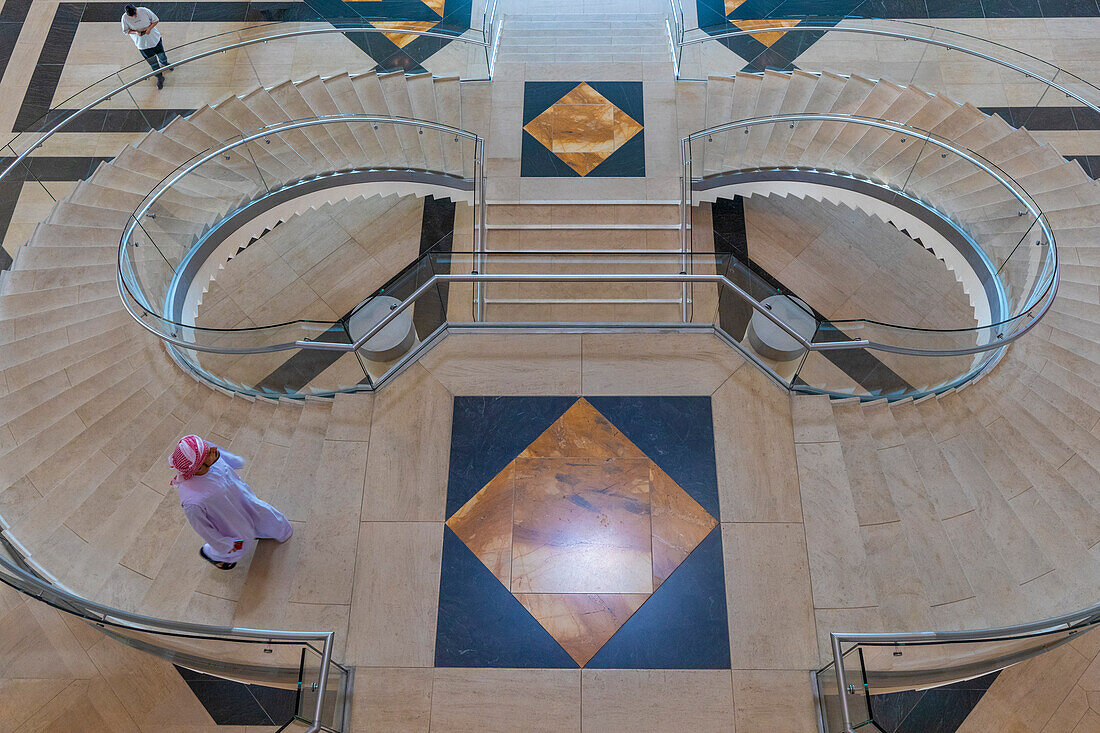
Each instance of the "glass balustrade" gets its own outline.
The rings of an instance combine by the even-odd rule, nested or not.
[[[229,390],[272,397],[371,389],[412,357],[376,353],[363,340],[377,320],[382,295],[403,312],[410,353],[426,349],[446,326],[471,322],[481,327],[670,325],[712,327],[755,362],[794,390],[871,398],[914,396],[942,390],[971,378],[992,363],[1001,348],[1040,318],[1054,290],[1057,257],[1042,211],[1021,186],[980,155],[925,131],[884,120],[829,114],[801,114],[735,122],[696,134],[684,142],[690,253],[478,252],[483,237],[480,141],[474,135],[431,123],[365,116],[336,116],[293,121],[247,133],[194,156],[165,176],[135,208],[120,253],[120,284],[126,304],[146,328],[172,343],[177,359],[203,377]],[[273,298],[260,315],[219,308],[216,278],[225,267],[230,279],[251,276],[245,266],[229,260],[262,237],[242,238],[248,214],[342,182],[337,173],[352,176],[348,185],[419,168],[470,203],[473,253],[429,252],[381,287],[365,276],[349,286],[361,298],[341,316],[316,319],[292,299]],[[818,300],[805,281],[780,277],[731,253],[715,253],[706,210],[711,200],[780,191],[832,201],[877,217],[908,235],[906,247],[892,251],[875,243],[848,263],[847,279],[865,279],[863,299],[883,309],[862,314]],[[889,291],[907,283],[913,291],[910,304]],[[319,225],[315,237],[324,238],[324,215],[309,211]],[[913,315],[911,319],[887,320],[899,307]],[[767,332],[787,345],[772,349]],[[239,232],[236,240],[216,232]],[[896,283],[898,268],[910,270]]]
[[[75,595],[57,586],[30,562],[16,543],[0,531],[0,582],[51,606],[61,612],[77,617],[116,641],[151,654],[176,665],[229,680],[299,691],[296,719],[307,730],[344,731],[346,695],[349,683],[349,670],[332,661],[333,631],[301,632],[267,631],[221,627],[158,619],[121,611]]]
[[[482,28],[463,28],[447,22],[401,21],[359,8],[362,15],[346,18],[307,18],[270,22],[262,20],[273,13],[267,6],[249,12],[256,22],[240,29],[172,45],[173,39],[166,39],[171,67],[165,89],[157,90],[149,64],[140,59],[104,77],[100,64],[74,68],[63,76],[52,108],[37,117],[15,120],[17,134],[0,149],[0,179],[30,181],[57,201],[71,192],[72,183],[52,181],[47,169],[56,158],[78,155],[93,159],[90,176],[99,162],[109,160],[126,151],[134,136],[88,134],[88,123],[95,123],[94,129],[123,129],[138,132],[163,129],[177,115],[201,109],[212,101],[245,94],[261,86],[271,87],[292,79],[366,74],[378,68],[378,40],[392,49],[393,41],[418,49],[417,58],[426,57],[419,68],[381,67],[379,71],[427,72],[438,77],[455,77],[465,80],[488,80],[503,19],[493,3],[478,20],[489,24]],[[18,196],[18,190],[8,186],[0,196]]]
[[[790,364],[777,369],[796,390],[866,398],[912,396],[941,391],[973,377],[997,358],[999,348],[1028,330],[1044,312],[1056,289],[1057,251],[1041,208],[1019,183],[980,155],[933,133],[890,121],[827,113],[803,113],[742,120],[695,133],[684,141],[685,169],[693,215],[693,251],[713,247],[711,202],[737,200],[752,208],[755,197],[789,196],[833,203],[847,212],[853,234],[842,233],[843,244],[813,243],[820,230],[810,236],[783,226],[783,214],[775,213],[774,230],[762,238],[770,247],[745,264],[812,310],[817,323],[811,339],[816,346],[859,340],[869,342],[866,349],[808,350],[793,372]],[[879,219],[878,235],[869,238],[855,235]],[[835,284],[827,293],[818,286],[823,277]]]
[[[702,18],[699,26],[676,29],[675,19],[684,17],[680,0],[669,0],[669,25],[673,30],[673,53],[678,79],[704,80],[712,76],[730,76],[747,70],[758,72],[791,62],[779,51],[760,54],[760,44],[770,46],[782,38],[779,50],[796,54],[798,69],[804,72],[881,79],[897,84],[909,85],[960,103],[968,103],[977,107],[1013,108],[1011,124],[1025,128],[1034,107],[1061,105],[1067,96],[1095,110],[1100,102],[1100,88],[1086,80],[1093,73],[1087,59],[1061,53],[1055,41],[1029,36],[990,39],[914,21],[851,16],[835,17],[788,13],[781,4],[757,19]],[[746,67],[745,59],[760,56]],[[1042,59],[1056,59],[1058,65]]]
[[[250,389],[267,396],[294,394],[305,388],[301,374],[326,375],[320,381],[310,380],[311,395],[370,386],[370,375],[354,353],[312,353],[300,356],[310,367],[282,370],[296,341],[349,345],[356,307],[343,296],[348,314],[318,319],[303,313],[303,304],[288,297],[263,300],[259,311],[245,313],[233,305],[232,277],[267,277],[234,260],[250,245],[263,250],[265,230],[298,213],[314,223],[311,246],[333,250],[350,238],[348,222],[327,220],[321,201],[392,194],[394,187],[428,185],[450,189],[471,210],[475,236],[481,210],[481,141],[475,135],[434,123],[366,115],[347,115],[292,121],[245,133],[198,153],[171,171],[138,203],[128,222],[119,254],[119,283],[124,302],[143,326],[171,343],[177,358],[199,374],[230,390]],[[364,299],[389,275],[361,251],[363,277],[345,290]],[[359,229],[370,229],[370,209],[365,207],[354,223]],[[403,238],[419,239],[419,220],[405,223],[417,229]],[[421,327],[429,308],[419,307]],[[305,271],[296,274],[295,282],[305,282]]]
[[[875,730],[875,697],[899,692],[932,688],[979,677],[1028,660],[1087,634],[1096,634],[1100,621],[1100,607],[1094,606],[1073,614],[1014,627],[976,631],[936,632],[901,634],[833,634],[834,660],[815,674],[819,704],[826,733],[841,733],[861,729]],[[842,668],[837,675],[838,662]]]

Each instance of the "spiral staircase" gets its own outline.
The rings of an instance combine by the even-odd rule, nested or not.
[[[119,239],[147,194],[201,152],[262,127],[322,116],[377,115],[440,123],[492,140],[491,84],[395,72],[308,78],[260,88],[213,103],[150,133],[82,181],[36,229],[0,282],[0,527],[21,549],[29,568],[55,586],[124,611],[195,623],[274,629],[347,623],[361,494],[379,491],[365,471],[367,442],[396,464],[419,423],[437,421],[432,405],[413,396],[434,366],[412,365],[386,388],[409,399],[378,414],[384,397],[341,392],[331,399],[244,395],[212,388],[179,368],[157,338],[133,320],[117,293]],[[731,521],[803,522],[819,646],[812,658],[826,665],[833,655],[825,633],[838,627],[899,632],[999,627],[1065,613],[1095,603],[1100,566],[1100,186],[1026,130],[930,91],[857,76],[771,72],[676,82],[676,138],[737,119],[820,113],[886,120],[940,136],[996,165],[1035,200],[1057,238],[1059,292],[1041,322],[960,386],[943,390],[939,371],[914,386],[927,396],[859,400],[859,389],[839,387],[823,361],[803,369],[803,381],[814,387],[815,368],[827,394],[785,394],[751,365],[731,368],[713,397],[744,423],[729,448],[730,482],[758,487]],[[698,150],[702,176],[755,166],[822,169],[905,186],[960,222],[993,251],[1012,251],[1035,223],[962,160],[924,153],[925,141],[830,121],[737,130]],[[471,177],[470,161],[447,156],[438,134],[319,126],[292,130],[203,165],[151,210],[150,238],[203,232],[246,201],[250,165],[279,180],[369,164]],[[295,555],[261,548],[228,577],[194,562],[193,541],[167,480],[166,457],[177,436],[200,433],[250,460],[244,476],[296,524]],[[486,250],[543,251],[568,247],[578,228],[605,252],[635,248],[641,233],[654,249],[677,250],[669,205],[585,204],[614,218],[578,223],[576,204],[489,203]],[[353,197],[292,210],[256,241],[279,248],[307,235],[318,213],[331,218],[365,201]],[[257,244],[220,263],[193,315],[199,325],[249,274]],[[450,352],[445,340],[434,357],[477,370],[501,353]],[[492,306],[490,321],[533,320],[531,315],[505,299]],[[407,262],[392,258],[364,281],[363,298]],[[857,209],[841,188],[823,187],[812,197]],[[773,180],[740,190],[746,195],[775,195],[784,185]],[[387,210],[399,202],[380,195],[371,201]],[[547,274],[577,271],[575,266],[550,264]],[[552,291],[552,283],[526,287],[527,294]],[[865,212],[890,221],[882,209],[868,204]]]

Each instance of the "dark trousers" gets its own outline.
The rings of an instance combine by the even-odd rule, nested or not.
[[[146,59],[155,72],[162,67],[167,67],[168,63],[164,47],[163,46],[163,41],[159,41],[156,46],[146,49],[139,49],[141,53]]]

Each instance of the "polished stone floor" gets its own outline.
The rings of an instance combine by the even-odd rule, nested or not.
[[[739,433],[781,423],[745,413],[746,401],[764,389],[747,370],[734,377],[725,346],[703,356],[677,342],[659,357],[670,364],[690,351],[693,361],[665,372],[611,378],[621,364],[654,357],[654,349],[586,335],[583,360],[579,334],[568,358],[519,358],[509,347],[496,353],[503,366],[489,376],[436,355],[373,403],[380,426],[412,394],[427,417],[395,437],[381,430],[374,449],[424,459],[406,475],[380,458],[369,466],[388,493],[364,497],[358,545],[361,596],[352,627],[358,635],[352,661],[370,669],[356,684],[362,730],[421,729],[508,729],[533,718],[549,729],[604,730],[641,729],[640,720],[665,729],[714,729],[737,716],[737,730],[809,730],[792,724],[761,725],[780,697],[808,707],[805,670],[819,663],[796,479],[759,471],[765,483],[794,488],[774,499],[729,493],[739,467],[767,457],[738,455]],[[132,652],[14,600],[5,605],[0,587],[0,619],[17,629],[0,639],[0,688],[4,698],[42,701],[49,722],[79,720],[91,730],[131,730],[118,722],[132,716],[146,732],[209,722],[175,671],[149,671]],[[676,141],[655,150],[661,119],[650,111],[673,104],[667,64],[619,65],[602,78],[636,85],[647,115],[629,118],[648,128],[625,140],[630,124],[611,110],[609,134],[552,136],[559,118],[550,118],[534,140],[559,162],[553,173],[520,174],[526,85],[562,81],[568,86],[551,105],[586,84],[621,112],[625,107],[592,74],[530,63],[524,68],[501,67],[494,94],[501,122],[490,148],[491,170],[504,174],[491,184],[491,195],[508,199],[569,192],[543,183],[549,175],[572,187],[614,159],[616,141],[643,141],[640,160],[649,179],[676,172]],[[1,0],[0,10],[0,95],[20,102],[0,108],[4,132],[19,132],[84,86],[133,60],[133,51],[118,33],[115,3]],[[1095,50],[1098,9],[1095,0],[874,1],[841,11],[921,19],[1031,47],[1044,58]],[[30,169],[58,195],[157,121],[197,107],[214,87],[168,89],[143,116],[121,111],[91,118],[78,134],[99,141],[95,154],[42,156]],[[992,90],[984,107],[1048,135],[1063,152],[1100,176],[1100,122],[1081,108],[1054,106],[1039,114],[982,79],[972,87]],[[167,2],[155,5],[175,38],[197,38],[269,21],[290,22],[307,16],[308,3],[281,3],[276,17],[267,3]],[[1098,651],[1066,647],[1071,679],[1079,679],[1058,717],[1068,732],[1097,730]],[[14,252],[53,203],[40,185],[0,183],[0,223],[6,252]],[[598,563],[583,568],[584,547],[546,541],[561,517],[578,518],[631,573],[629,586],[601,587]],[[725,3],[721,17],[743,28],[780,10],[779,3]],[[736,57],[736,71],[770,51],[782,55],[793,34],[747,36],[759,45]],[[818,41],[784,62],[838,66],[843,49]],[[366,68],[415,53],[415,43],[393,33],[387,48],[361,65]],[[607,189],[619,198],[646,197],[646,180],[628,178]],[[768,586],[750,571],[767,565],[789,570],[792,581]],[[222,604],[199,592],[212,623],[229,623]],[[154,683],[168,691],[155,708],[135,709]],[[522,456],[548,432],[559,454]],[[445,23],[451,0],[442,16],[433,2],[423,3],[424,23]],[[370,51],[352,44],[327,51],[338,61]],[[887,72],[890,59],[861,60],[860,72]],[[581,98],[606,122],[608,107],[584,89]],[[661,548],[661,516],[676,528],[676,540]],[[820,608],[817,629],[833,628],[835,609]],[[785,3],[795,11],[824,12],[827,4]],[[640,392],[708,397],[596,397]],[[468,396],[534,393],[571,395],[559,398]],[[446,493],[446,514],[421,496]],[[346,625],[350,610],[345,606],[317,606],[317,613],[339,610]],[[728,479],[719,486],[711,476],[716,461]],[[557,465],[552,475],[533,470],[539,461]],[[628,452],[608,459],[607,440]],[[606,154],[584,177],[568,160],[584,167]],[[128,669],[148,675],[113,676],[110,670]],[[1034,702],[1034,696],[1006,693],[1000,697]],[[610,481],[607,462],[625,465]],[[695,539],[715,519],[723,526]],[[143,100],[155,99],[151,88],[136,92]],[[984,699],[997,699],[1000,679]],[[426,429],[449,437],[429,441]],[[413,567],[408,557],[433,558]]]
[[[645,177],[644,148],[643,85],[639,82],[525,82],[523,105],[523,137],[521,175],[527,177],[557,177],[584,176],[613,177]]]
[[[605,195],[617,199],[673,198],[679,157],[678,140],[661,141],[668,131],[668,122],[657,118],[675,105],[669,86],[671,62],[618,63],[596,75],[584,54],[572,54],[561,63],[498,64],[494,106],[497,118],[488,148],[491,199],[559,197],[554,178],[590,178],[610,184]],[[265,84],[343,69],[361,72],[375,68],[428,69],[456,48],[451,41],[391,32],[366,34],[346,39],[303,38],[246,61],[226,59],[224,75],[211,74],[157,91],[152,84],[132,90],[132,99],[118,99],[102,114],[85,115],[72,130],[81,137],[77,146],[59,137],[23,171],[0,183],[1,269],[59,198],[97,165],[150,128],[194,109],[250,79]],[[937,52],[915,61],[897,44],[864,42],[845,33],[764,31],[708,45],[707,73],[728,74],[747,68],[830,69],[919,84],[930,91],[941,91],[1023,125],[1095,176],[1100,175],[1100,114],[1042,93],[1038,86],[1000,80]],[[752,31],[755,22],[802,24],[790,16],[813,15],[818,25],[842,14],[918,21],[1004,42],[1091,79],[1088,53],[1100,37],[1100,11],[1095,0],[842,0],[808,3],[771,0],[698,0],[684,3],[685,23],[713,32],[734,27]],[[0,95],[19,102],[0,107],[0,129],[10,135],[33,129],[50,108],[68,108],[68,99],[113,71],[140,62],[117,29],[118,6],[114,3],[35,0],[32,14],[30,0],[4,0],[0,7]],[[183,43],[220,33],[235,33],[263,23],[295,23],[320,17],[359,18],[381,25],[401,16],[437,32],[458,33],[480,26],[483,4],[462,0],[345,2],[341,0],[265,3],[184,0],[155,3],[169,51]],[[526,86],[536,82],[569,83],[540,113],[578,86],[581,80],[634,82],[643,88],[627,95],[645,104],[645,121],[611,92],[598,92],[611,103],[594,105],[605,131],[570,130],[556,141],[545,136],[555,125],[543,126],[540,141],[525,129]],[[597,12],[664,12],[664,3],[646,0],[592,9]],[[549,12],[552,4],[501,0],[501,8],[510,13]],[[614,106],[644,129],[625,139],[632,126],[622,118],[616,128]]]
[[[649,668],[720,668],[729,666],[728,646],[720,641],[726,633],[725,589],[716,508],[717,500],[709,403],[692,397],[644,398],[496,398],[456,397],[448,504],[455,505],[476,490],[446,521],[436,652],[437,666],[578,666]],[[545,426],[545,430],[510,458],[518,440]],[[478,489],[479,482],[505,459],[507,463]],[[628,437],[657,448],[652,457]]]

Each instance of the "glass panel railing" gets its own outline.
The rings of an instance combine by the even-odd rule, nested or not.
[[[86,75],[102,73],[103,65],[95,64],[66,70],[49,109],[25,108],[13,129],[18,133],[8,142],[0,176],[17,173],[12,167],[16,157],[25,155],[50,159],[77,155],[106,161],[126,151],[132,136],[94,134],[103,129],[140,133],[164,128],[175,116],[203,108],[210,100],[243,95],[261,86],[271,87],[291,79],[367,74],[383,63],[380,70],[425,71],[440,77],[454,76],[464,80],[488,78],[489,45],[481,29],[411,19],[407,21],[367,14],[350,18],[264,23],[183,43],[168,49],[170,67],[164,89],[157,90],[153,69],[142,59],[101,78]],[[68,194],[72,184],[42,180],[43,187],[56,200]],[[392,56],[392,36],[402,44],[407,53]]]
[[[41,601],[60,611],[77,617],[114,640],[191,670],[239,682],[291,689],[306,687],[314,690],[314,710],[299,712],[306,720],[313,721],[316,708],[325,711],[326,730],[343,732],[344,717],[330,711],[343,711],[349,678],[346,668],[332,662],[333,632],[292,632],[239,629],[178,622],[142,616],[101,605],[55,586],[46,574],[38,570],[13,540],[0,531],[0,583]],[[302,659],[323,661],[303,666]],[[322,678],[321,666],[327,666],[327,674]]]
[[[837,733],[846,731],[845,717],[851,724],[850,728],[871,731],[878,729],[871,723],[872,717],[869,692],[864,672],[865,668],[862,656],[862,651],[858,646],[845,651],[840,658],[840,663],[843,667],[843,675],[836,675],[837,662],[831,662],[815,674],[816,691],[819,713],[822,719],[823,729],[828,733]],[[844,682],[843,691],[838,684],[838,678],[842,678]]]
[[[893,226],[873,237],[845,236],[843,246],[797,241],[799,234],[784,225],[786,213],[773,212],[768,236],[774,252],[756,249],[756,257],[780,274],[778,280],[756,262],[744,261],[775,290],[802,297],[818,321],[813,343],[824,344],[854,340],[868,341],[870,348],[814,351],[797,369],[799,388],[870,397],[934,391],[972,375],[995,357],[997,349],[1031,327],[1049,302],[1055,280],[1057,252],[1039,206],[1017,182],[978,153],[929,132],[885,120],[827,113],[806,113],[742,120],[692,134],[685,143],[693,216],[708,216],[708,201],[729,204],[731,200],[776,194],[823,200],[845,208],[847,220],[861,211]],[[996,117],[973,139],[987,144],[1015,133]],[[711,240],[712,222],[695,222],[692,229]],[[821,292],[820,273],[830,273],[831,291]],[[750,78],[748,85],[767,85],[770,79]]]
[[[302,648],[301,672],[296,719],[318,723],[323,731],[342,731],[346,729],[347,711],[350,701],[346,695],[347,686],[342,682],[347,673],[345,669],[330,660],[326,660],[323,654],[315,648]],[[328,669],[327,674],[321,674],[326,665]]]
[[[666,31],[673,62],[675,76],[680,77],[679,65],[682,52],[682,44],[684,37],[685,25],[683,7],[677,0],[668,0],[663,8]]]
[[[500,0],[486,0],[485,7],[482,17],[482,39],[487,45],[484,50],[487,60],[487,77],[492,78],[504,24],[504,13],[500,6]]]
[[[750,20],[720,16],[699,20],[703,28],[686,28],[678,50],[678,78],[703,80],[712,75],[731,75],[746,69],[745,58],[750,59],[749,70],[761,71],[787,62],[781,53],[759,55],[759,44],[753,40],[772,42],[781,35],[787,48],[797,49],[797,68],[814,73],[835,72],[911,85],[978,107],[1019,108],[1056,104],[1057,95],[1070,96],[1094,108],[1100,101],[1100,89],[1086,80],[1091,70],[1085,63],[1062,68],[1011,46],[1017,38],[999,36],[997,41],[920,22],[876,18],[815,16],[785,12],[782,3],[769,13]],[[1026,126],[1023,120],[1013,120],[1013,125]],[[992,77],[1003,84],[989,84]]]
[[[791,380],[805,351],[789,333],[783,343],[792,354],[776,354],[769,344],[784,327],[768,319],[772,312],[778,322],[794,321],[805,339],[813,338],[816,314],[726,253],[532,253],[495,251],[490,253],[430,253],[367,301],[387,295],[401,302],[386,304],[393,312],[414,311],[418,338],[424,344],[424,333],[451,326],[494,328],[561,327],[615,328],[633,325],[679,328],[701,327],[714,330],[730,344],[782,382]],[[398,361],[383,374],[372,371],[373,383],[378,385],[405,362]],[[425,301],[432,316],[424,329],[419,325]],[[409,351],[405,359],[415,358],[421,346]],[[478,310],[479,296],[486,307]]]
[[[875,696],[938,687],[990,674],[1048,652],[1083,635],[1100,633],[1100,608],[1095,606],[1069,615],[1019,626],[970,632],[965,631],[890,634],[833,634],[834,660],[816,674],[819,700],[827,733],[843,733],[874,721],[875,706],[867,703]],[[838,657],[844,661],[842,688],[847,710],[837,693],[836,663]]]
[[[456,189],[455,199],[468,199],[475,224],[480,218],[481,142],[474,135],[435,123],[367,115],[343,115],[281,123],[233,138],[194,155],[167,174],[136,207],[120,252],[119,264],[124,303],[146,328],[176,345],[175,357],[202,376],[227,389],[267,396],[303,393],[326,394],[370,384],[370,371],[354,352],[306,350],[294,357],[296,341],[349,345],[362,322],[356,310],[402,263],[395,259],[393,242],[419,240],[420,219],[387,214],[396,195],[383,196],[394,187],[384,181],[425,180]],[[297,194],[344,185],[334,200],[369,198],[343,207],[337,215],[327,206],[272,216],[264,213]],[[319,295],[306,303],[300,296],[324,258],[296,255],[293,230],[311,242],[310,252],[347,252]],[[417,309],[418,328],[428,337],[427,323],[443,321],[425,302]],[[284,277],[266,277],[266,268],[279,266]],[[220,233],[214,227],[228,223]]]
[[[973,377],[997,352],[957,356],[913,355],[895,353],[878,349],[854,348],[808,352],[793,381],[795,391],[814,393],[822,392],[840,396],[855,396],[864,399],[897,399],[908,396],[916,398],[931,393],[939,392],[962,383]],[[815,344],[828,343],[877,336],[860,324],[835,324],[823,323],[813,340]]]
[[[615,328],[633,325],[710,328],[763,369],[794,390],[858,396],[865,399],[923,394],[948,388],[971,376],[997,356],[997,351],[973,350],[974,330],[948,331],[912,329],[866,321],[831,321],[753,263],[742,262],[732,253],[601,253],[449,252],[432,250],[417,259],[336,322],[298,322],[258,329],[180,329],[176,357],[203,377],[230,390],[273,397],[375,388],[424,350],[449,326],[508,328],[585,326]],[[278,348],[263,346],[262,339],[281,332]],[[187,338],[217,352],[187,348]],[[243,345],[242,353],[227,353],[230,344]],[[891,342],[908,344],[902,351],[892,351]],[[312,363],[312,379],[302,378]],[[289,338],[308,333],[296,342]]]
[[[495,251],[478,259],[456,253],[451,256],[451,268],[466,272],[477,271],[488,279],[480,285],[485,307],[479,321],[499,324],[568,323],[681,323],[685,321],[684,283],[679,274],[692,270],[693,262],[702,271],[715,271],[714,256],[700,254],[690,257],[679,254],[651,253],[580,253],[570,252],[533,254]]]

